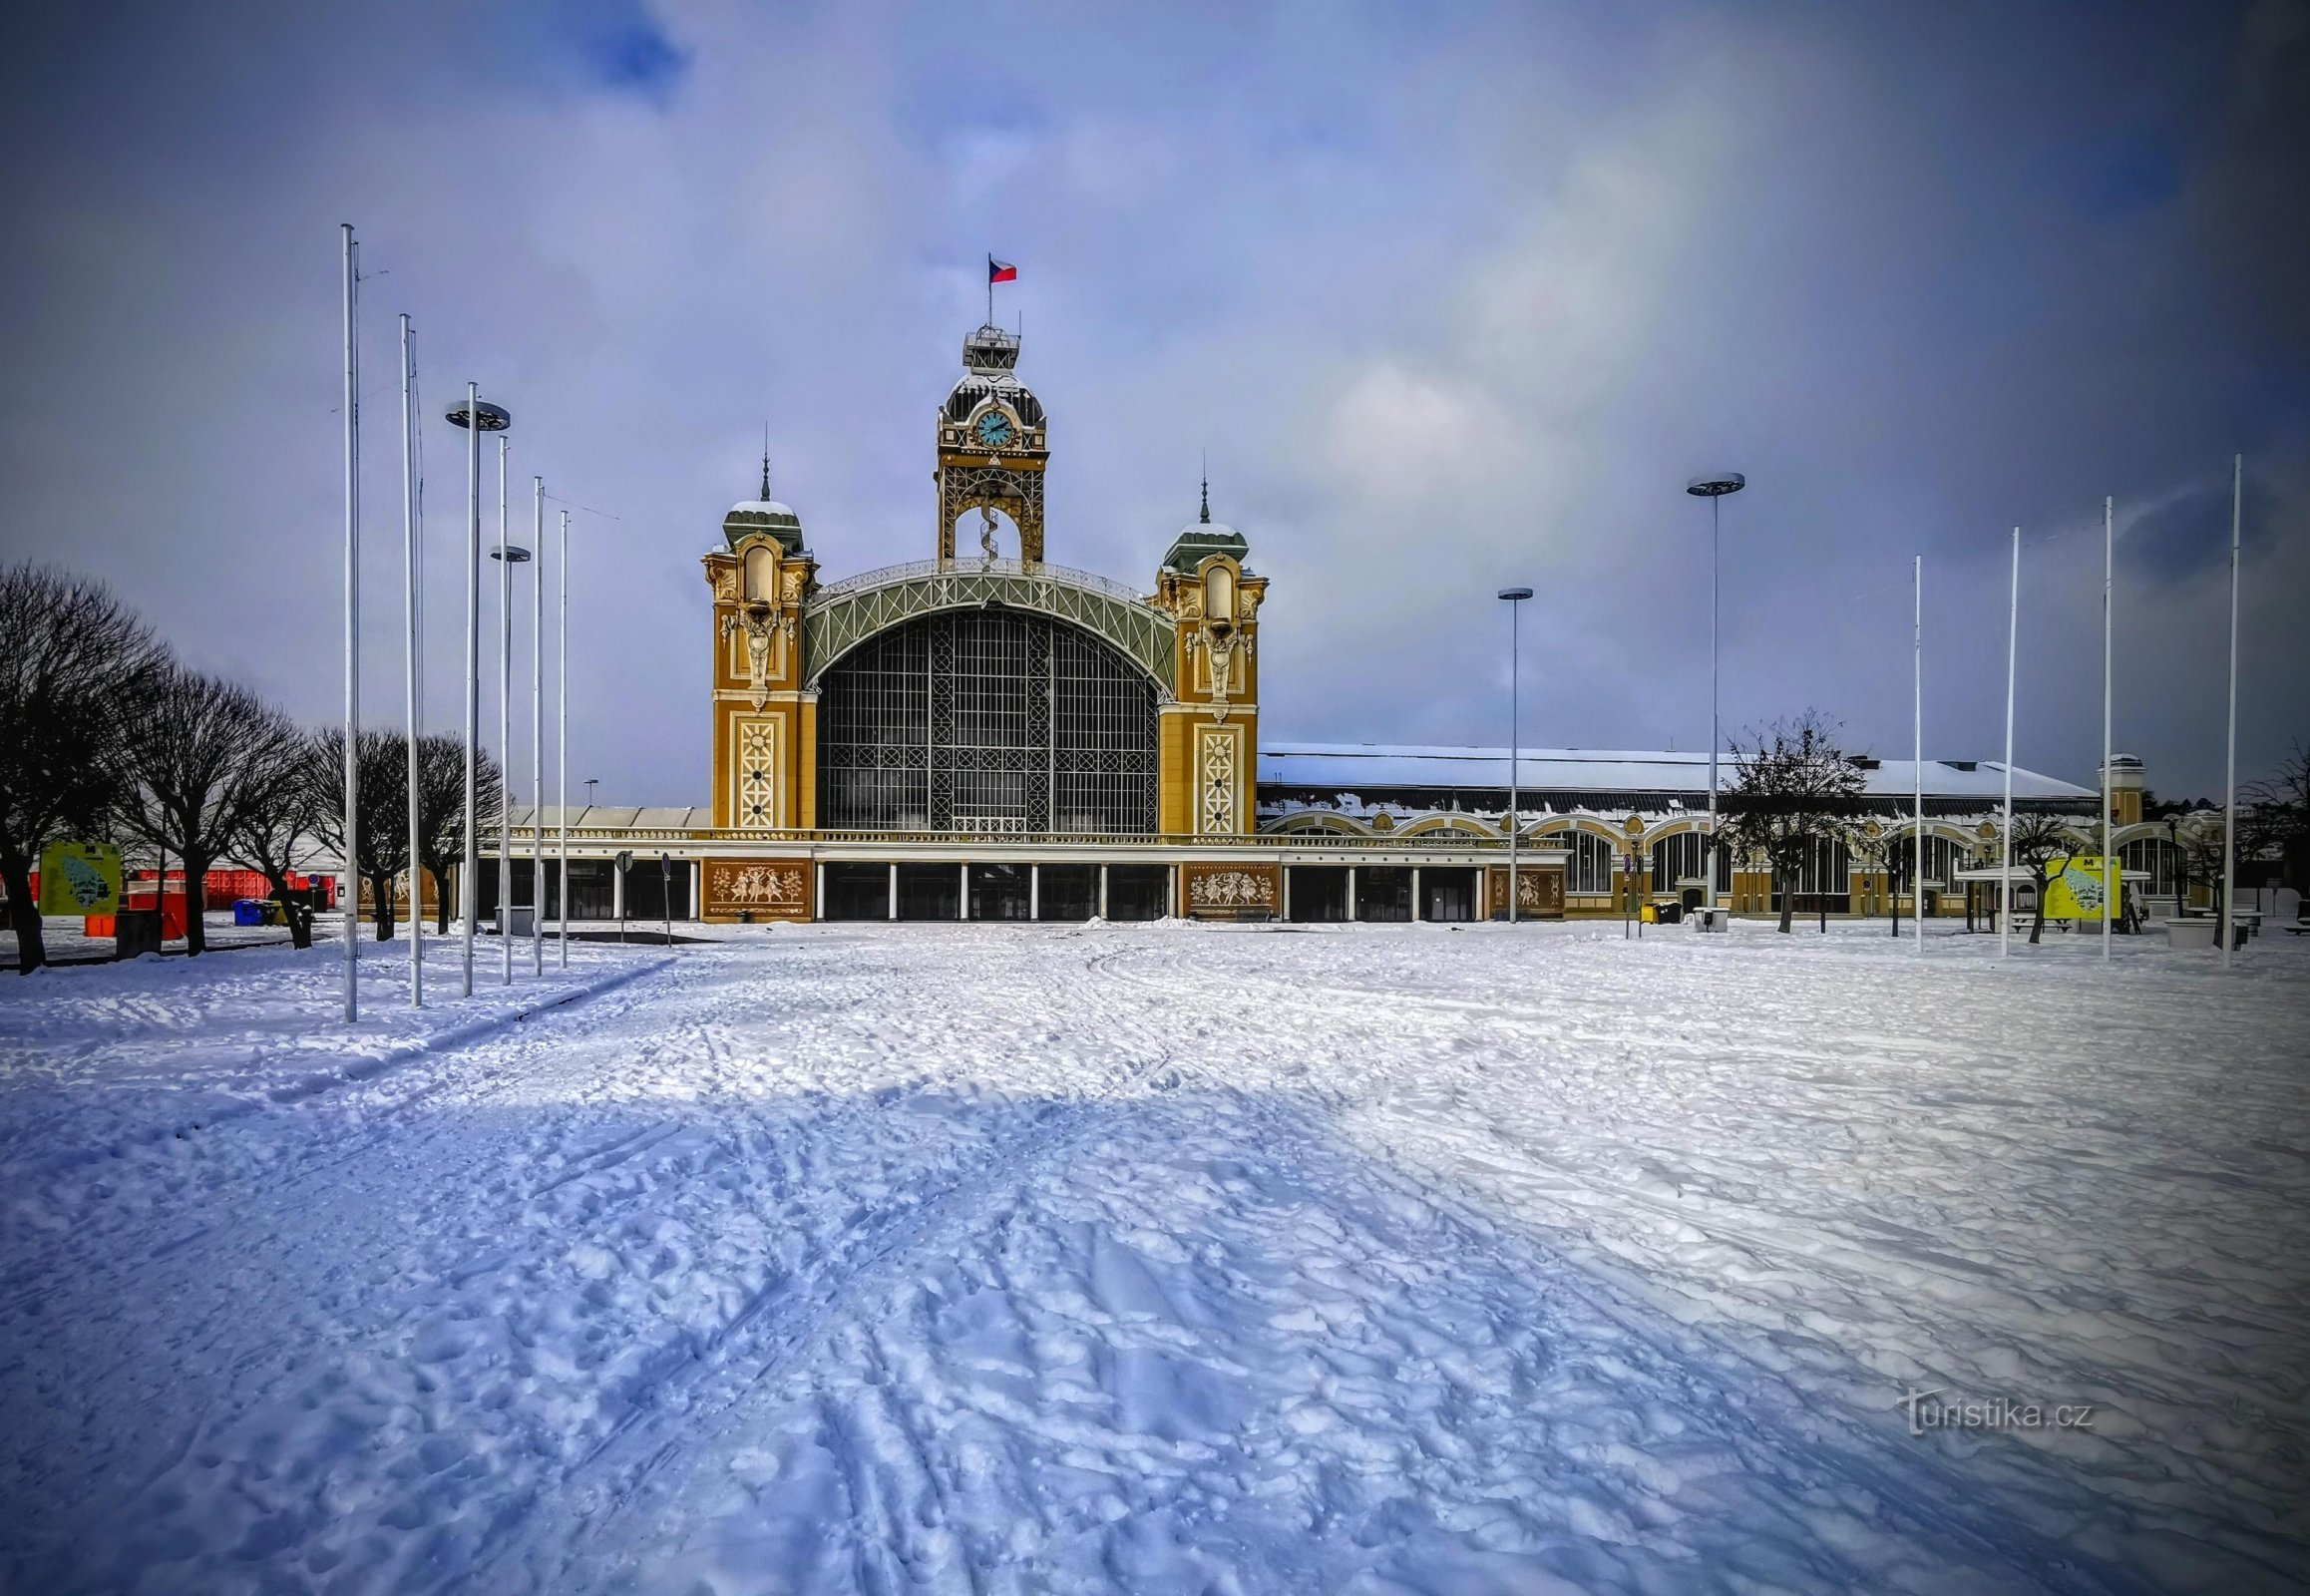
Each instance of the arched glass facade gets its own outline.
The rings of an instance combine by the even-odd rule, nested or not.
[[[869,638],[822,675],[818,722],[819,825],[830,829],[981,833],[1152,833],[1156,826],[1157,766],[1156,695],[1148,676],[1109,645],[1079,629],[1024,610],[987,608],[936,612]]]

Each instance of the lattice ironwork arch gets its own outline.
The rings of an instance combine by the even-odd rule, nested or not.
[[[1006,835],[1151,833],[1155,828],[1159,754],[1156,698],[1150,682],[1120,651],[1079,626],[1007,605],[937,609],[878,632],[830,666],[820,680],[817,751],[820,824],[830,829]]]
[[[1090,575],[1036,563],[993,561],[921,562],[874,572],[820,589],[806,603],[803,622],[804,686],[815,686],[831,666],[877,634],[924,615],[950,610],[1002,607],[1040,614],[1078,628],[1103,641],[1146,674],[1160,701],[1171,699],[1176,655],[1176,630],[1173,621],[1118,585]]]

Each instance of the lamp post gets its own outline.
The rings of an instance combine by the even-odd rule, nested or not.
[[[477,386],[469,381],[467,400],[446,412],[448,422],[468,430],[469,502],[466,578],[465,763],[463,805],[463,855],[459,878],[462,928],[462,995],[472,996],[478,907],[478,727],[480,680],[480,433],[505,431],[511,424],[510,411],[479,399]]]
[[[501,985],[510,986],[513,979],[511,837],[512,756],[510,704],[510,681],[512,662],[512,567],[531,561],[530,550],[502,542],[490,555],[501,566],[501,747],[504,767],[500,811],[500,830],[498,932],[501,939],[503,962]]]
[[[1520,604],[1534,596],[1530,587],[1511,587],[1499,590],[1497,598],[1509,604],[1511,615],[1511,725],[1510,800],[1508,814],[1509,853],[1508,918],[1511,925],[1519,922],[1520,742]]]
[[[1745,488],[1745,478],[1741,473],[1725,472],[1696,477],[1688,483],[1687,494],[1710,500],[1712,513],[1711,574],[1711,728],[1709,770],[1709,838],[1707,864],[1707,906],[1714,912],[1719,906],[1717,884],[1721,843],[1719,831],[1719,759],[1721,743],[1719,716],[1719,645],[1721,499]]]

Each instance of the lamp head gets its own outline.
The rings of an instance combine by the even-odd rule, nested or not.
[[[471,410],[464,401],[458,401],[445,413],[445,417],[451,424],[484,432],[503,432],[511,426],[511,416],[509,410],[488,401],[476,401]]]
[[[1728,472],[1704,475],[1694,478],[1688,483],[1687,492],[1691,496],[1717,498],[1740,491],[1745,485],[1744,475]]]
[[[1500,600],[1513,601],[1521,601],[1531,598],[1534,595],[1534,590],[1528,587],[1511,587],[1499,590],[1497,597]]]
[[[517,546],[502,546],[491,549],[490,558],[516,565],[527,563],[533,558],[528,549]]]

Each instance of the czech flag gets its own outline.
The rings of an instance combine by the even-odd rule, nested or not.
[[[1017,270],[1014,264],[998,261],[990,255],[987,257],[989,285],[996,283],[1016,280]]]

